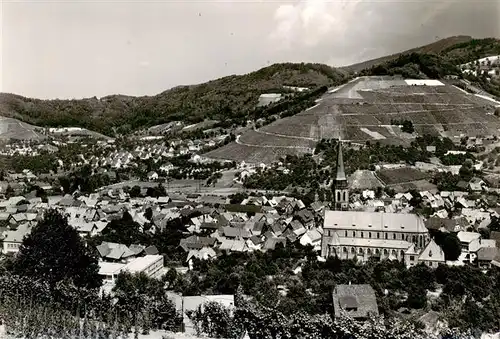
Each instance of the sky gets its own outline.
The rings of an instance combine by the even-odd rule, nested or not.
[[[113,94],[138,95],[154,95],[175,86],[199,83],[227,75],[247,73],[277,62],[319,62],[334,66],[342,66],[420,46],[452,35],[470,35],[476,37],[500,37],[500,0],[339,0],[335,1],[217,0],[157,0],[153,1],[81,0],[22,1],[0,0],[0,91],[44,99],[65,98],[100,97]]]

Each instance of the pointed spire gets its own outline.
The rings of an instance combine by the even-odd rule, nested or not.
[[[338,150],[337,159],[337,169],[336,180],[337,182],[342,181],[346,181],[346,179],[344,167],[342,149],[342,143],[340,139],[339,140]]]

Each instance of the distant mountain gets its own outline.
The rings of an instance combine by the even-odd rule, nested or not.
[[[340,84],[345,78],[345,72],[320,64],[300,63],[283,63],[269,66],[248,74],[228,76],[201,84],[189,86],[179,86],[153,96],[136,97],[120,95],[113,95],[101,98],[90,98],[78,100],[44,100],[28,98],[13,94],[0,93],[0,116],[16,118],[35,125],[57,127],[75,126],[87,128],[108,135],[115,133],[126,133],[142,128],[178,120],[194,123],[207,119],[222,120],[239,118],[244,119],[257,103],[260,94],[272,92],[281,93],[289,91],[282,86],[291,86],[315,88],[322,86],[331,86]]]

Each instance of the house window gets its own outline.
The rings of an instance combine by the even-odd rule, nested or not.
[[[353,237],[356,237],[356,233],[357,232],[353,231]]]
[[[413,255],[410,256],[410,261],[414,261],[415,260],[415,256]]]
[[[394,232],[393,234],[393,238],[395,241],[396,237],[396,234]]]
[[[385,238],[387,241],[388,237],[388,234],[386,232],[385,234]]]
[[[364,234],[365,233],[361,232],[361,238],[364,238]]]
[[[373,237],[372,236],[371,232],[369,232],[369,238]]]
[[[377,232],[377,239],[380,239],[380,233]]]
[[[348,231],[346,229],[345,233],[345,237],[348,237]]]

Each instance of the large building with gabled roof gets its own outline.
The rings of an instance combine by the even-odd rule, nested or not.
[[[392,259],[403,261],[409,266],[416,265],[420,254],[430,241],[430,237],[422,217],[415,214],[375,212],[348,211],[349,203],[349,189],[343,161],[342,143],[339,139],[337,156],[336,175],[334,185],[334,210],[325,210],[321,251],[323,257],[335,256],[341,259],[356,259],[363,262],[372,257],[376,257],[380,259]]]
[[[412,256],[414,262],[418,261],[414,253],[420,253],[430,241],[430,237],[424,223],[423,218],[415,214],[375,212],[343,211],[335,211],[327,210],[325,213],[323,229],[322,250],[322,257],[335,256],[341,259],[356,259],[360,261],[365,261],[372,257],[377,257],[381,259],[395,259],[406,262],[410,259],[405,256]]]

